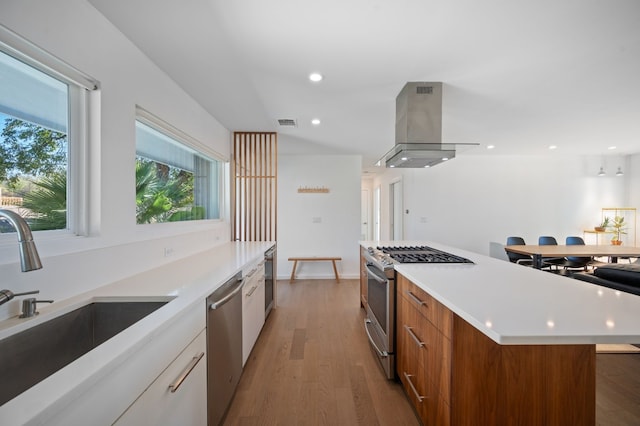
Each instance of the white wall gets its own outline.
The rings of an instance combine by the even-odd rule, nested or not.
[[[230,234],[228,222],[166,224],[139,226],[135,224],[135,106],[139,105],[164,120],[228,158],[230,153],[230,133],[146,57],[85,0],[3,0],[0,4],[0,23],[25,38],[100,82],[102,90],[97,94],[99,126],[96,136],[90,142],[97,161],[91,167],[91,183],[97,233],[90,237],[45,236],[38,232],[34,237],[45,267],[41,270],[20,274],[17,244],[14,236],[0,240],[0,286],[16,292],[39,289],[41,299],[60,299],[174,260],[229,240]],[[15,300],[0,307],[0,319],[19,313],[19,302]],[[173,248],[173,255],[165,259],[164,247]]]
[[[527,242],[536,243],[539,235],[554,235],[561,244],[568,235],[583,235],[583,230],[592,228],[600,222],[601,207],[640,207],[636,189],[640,187],[632,165],[638,166],[638,158],[610,157],[605,158],[536,156],[518,157],[514,156],[465,155],[430,169],[388,170],[383,176],[375,179],[374,186],[381,185],[384,207],[388,202],[388,185],[395,179],[402,178],[404,193],[404,209],[410,212],[404,215],[405,240],[430,240],[484,254],[489,254],[489,242],[504,242],[507,236],[516,235],[524,237]],[[388,212],[382,207],[382,239],[388,238]],[[624,177],[614,177],[617,165],[629,163]],[[596,176],[601,163],[605,164],[609,174],[604,177]]]
[[[626,190],[626,194],[625,196],[628,201],[629,206],[640,206],[640,155],[636,155],[626,158],[625,167],[623,170],[625,174]]]
[[[312,156],[292,155],[278,155],[278,227],[277,231],[278,251],[278,277],[284,279],[289,278],[293,264],[286,259],[296,256],[342,256],[342,262],[338,262],[338,268],[341,278],[359,278],[360,199],[361,156],[344,156],[316,155]],[[298,264],[296,276],[300,278],[333,278],[333,270],[330,262],[307,262]],[[330,193],[297,193],[299,187],[327,187]]]

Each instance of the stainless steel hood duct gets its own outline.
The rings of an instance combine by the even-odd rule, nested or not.
[[[383,163],[387,167],[414,168],[421,168],[430,167],[456,157],[456,145],[478,145],[476,144],[458,144],[442,143],[442,82],[408,82],[397,96],[396,101],[396,109],[395,146],[380,160],[379,165]]]

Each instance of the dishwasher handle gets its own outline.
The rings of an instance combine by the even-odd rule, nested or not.
[[[243,279],[238,279],[233,290],[229,293],[220,299],[213,302],[209,305],[209,309],[213,310],[217,309],[221,307],[229,301],[237,294],[242,290],[243,286]]]

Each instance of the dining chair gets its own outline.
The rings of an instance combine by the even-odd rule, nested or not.
[[[563,257],[542,257],[543,268],[547,268],[551,271],[554,266],[556,271],[557,271],[559,267],[564,265],[567,260]],[[540,236],[538,240],[538,245],[558,245],[555,237],[551,236]]]
[[[589,265],[593,263],[594,261],[592,257],[574,256],[566,256],[564,266],[565,270],[587,270]],[[565,241],[567,245],[585,245],[583,238],[578,236],[568,236]]]
[[[526,266],[533,266],[533,260],[531,256],[523,254],[509,252],[505,250],[510,262],[515,263]],[[507,246],[512,245],[526,245],[525,240],[521,237],[515,236],[511,236],[507,238],[506,244]]]

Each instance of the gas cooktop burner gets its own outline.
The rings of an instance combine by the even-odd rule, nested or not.
[[[403,246],[401,247],[378,247],[376,248],[389,256],[394,261],[398,263],[473,263],[471,260],[427,246]]]

